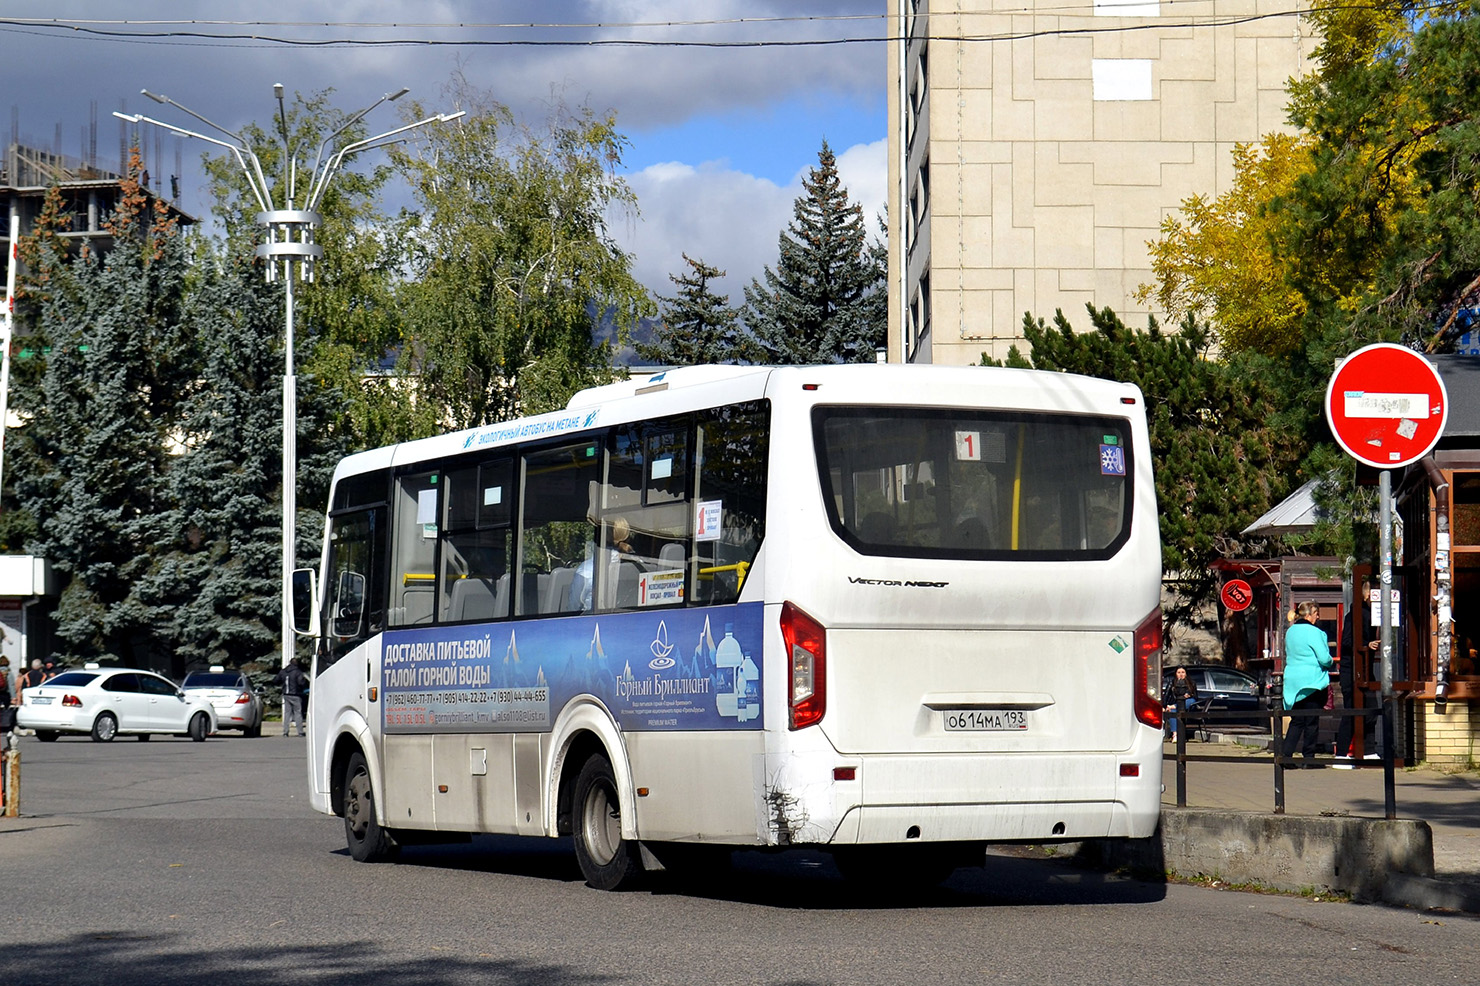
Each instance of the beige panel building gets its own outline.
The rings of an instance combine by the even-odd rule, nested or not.
[[[1077,328],[1088,328],[1085,303],[1114,308],[1130,326],[1144,326],[1148,309],[1133,299],[1137,286],[1151,281],[1147,242],[1156,238],[1161,220],[1193,194],[1217,195],[1232,184],[1232,147],[1289,128],[1285,114],[1287,80],[1308,71],[1315,43],[1304,0],[1191,0],[1161,3],[1108,0],[890,0],[890,52],[890,298],[889,361],[975,364],[984,352],[1000,358],[1020,337],[1024,312],[1049,320],[1061,308]]]

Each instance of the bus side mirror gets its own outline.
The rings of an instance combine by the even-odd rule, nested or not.
[[[318,621],[316,579],[314,571],[310,569],[297,569],[292,574],[292,627],[295,633],[302,635],[314,635]]]
[[[347,570],[340,573],[333,604],[331,633],[337,638],[353,638],[359,636],[363,617],[365,578],[362,574]]]

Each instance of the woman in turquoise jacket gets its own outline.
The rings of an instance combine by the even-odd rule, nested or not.
[[[1326,633],[1314,624],[1319,610],[1316,602],[1306,601],[1297,606],[1297,619],[1287,630],[1284,643],[1283,700],[1286,709],[1297,711],[1317,711],[1326,708],[1330,680],[1329,672],[1335,665]],[[1289,717],[1282,752],[1283,757],[1292,757],[1298,744],[1310,767],[1316,752],[1320,716],[1310,714]]]

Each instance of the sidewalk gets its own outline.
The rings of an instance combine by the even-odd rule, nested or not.
[[[1440,907],[1480,914],[1480,771],[1446,773],[1436,768],[1421,766],[1395,770],[1395,803],[1398,818],[1426,821],[1433,835],[1434,878],[1401,877],[1384,897],[1391,903],[1423,908]],[[1243,743],[1223,742],[1188,742],[1188,755],[1222,755],[1248,757],[1247,763],[1187,763],[1187,807],[1274,814],[1274,768],[1265,751],[1241,744],[1254,741],[1249,737],[1237,737]],[[1385,817],[1384,775],[1379,763],[1372,760],[1374,766],[1357,769],[1288,770],[1284,771],[1286,816],[1327,816],[1381,819]],[[1163,764],[1164,806],[1176,805],[1176,761],[1168,758]],[[1167,743],[1164,751],[1175,757],[1175,743]]]

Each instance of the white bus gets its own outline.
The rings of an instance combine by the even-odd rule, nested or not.
[[[848,365],[816,367],[693,367],[580,392],[563,411],[356,454],[337,466],[331,493],[317,609],[309,723],[312,805],[343,817],[352,857],[379,861],[406,845],[483,833],[570,837],[590,885],[616,889],[659,863],[688,866],[734,847],[817,847],[833,853],[843,873],[942,878],[959,863],[983,864],[985,844],[1150,836],[1158,822],[1161,780],[1160,545],[1143,399],[1136,386],[1061,374],[1009,369]]]

